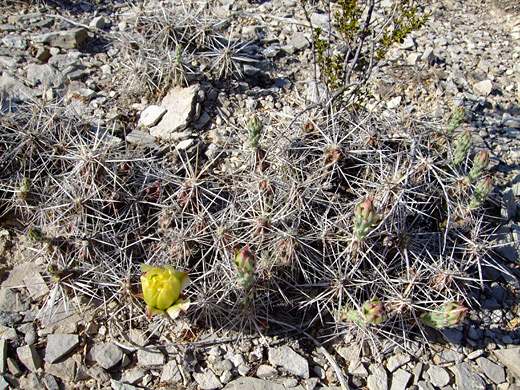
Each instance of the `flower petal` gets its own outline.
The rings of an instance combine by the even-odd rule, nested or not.
[[[176,302],[176,303],[166,310],[167,314],[173,319],[177,318],[180,312],[183,311],[187,311],[191,303],[189,299],[183,299],[185,300],[180,300]]]

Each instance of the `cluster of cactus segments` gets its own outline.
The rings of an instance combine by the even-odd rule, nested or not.
[[[462,164],[467,158],[472,141],[471,131],[468,130],[461,134],[457,141],[457,146],[454,157],[453,162],[454,166],[458,166]]]
[[[464,120],[465,116],[465,112],[463,108],[458,108],[458,109],[454,111],[450,119],[450,121],[447,130],[447,134],[452,134],[460,125]]]
[[[257,151],[259,148],[259,142],[261,134],[263,127],[261,120],[257,118],[259,117],[253,116],[253,118],[249,121],[247,126],[249,133],[250,144],[251,148],[253,151]]]
[[[372,300],[366,301],[360,309],[361,310],[352,310],[348,311],[347,316],[349,319],[359,324],[366,325],[378,325],[386,321],[387,317],[386,310],[383,303],[375,296]]]
[[[479,179],[483,171],[488,168],[489,162],[489,151],[483,151],[477,155],[473,163],[473,166],[468,176],[468,182],[472,183]]]
[[[463,305],[463,301],[450,301],[442,306],[439,310],[434,311],[430,313],[423,314],[421,318],[424,323],[429,326],[437,329],[441,329],[460,326],[464,322],[467,312],[468,308]]]
[[[372,199],[365,199],[356,206],[354,213],[354,217],[355,221],[354,226],[354,234],[356,238],[360,241],[364,239],[370,232],[375,224],[379,221],[380,216],[374,207]]]
[[[477,209],[491,193],[493,187],[491,178],[487,177],[476,184],[472,197],[469,204],[469,208],[472,210]]]
[[[234,256],[234,263],[236,267],[237,271],[237,279],[240,286],[246,289],[250,287],[253,279],[254,272],[256,260],[254,254],[249,250],[249,246],[245,246],[242,250],[236,250]]]

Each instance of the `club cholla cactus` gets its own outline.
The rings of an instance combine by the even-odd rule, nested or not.
[[[447,130],[446,129],[447,134],[452,134],[460,125],[463,121],[465,117],[465,112],[463,108],[458,108],[458,109],[454,111],[450,119],[450,121]]]
[[[493,187],[491,178],[488,177],[478,182],[475,187],[473,195],[470,201],[469,208],[472,210],[477,209],[490,194]]]
[[[256,263],[254,254],[250,251],[248,245],[241,250],[236,250],[234,256],[234,263],[237,269],[237,279],[241,287],[245,288],[245,289],[249,288],[253,279],[254,268]]]
[[[351,320],[360,324],[367,325],[367,324],[374,325],[378,325],[387,320],[386,310],[382,302],[375,296],[372,300],[366,301],[363,305],[360,310],[351,310],[347,312],[347,317]]]
[[[468,176],[468,181],[471,183],[475,182],[480,176],[483,171],[488,167],[489,163],[489,152],[487,151],[483,151],[476,157],[474,161],[473,166]]]
[[[251,149],[256,152],[259,148],[259,142],[263,126],[262,122],[256,116],[252,116],[254,117],[248,122],[247,128],[249,132],[250,142]]]
[[[181,292],[189,283],[189,279],[188,272],[180,272],[175,270],[169,265],[165,265],[164,268],[155,267],[145,264],[141,264],[141,269],[144,274],[141,277],[141,281],[143,294],[137,295],[145,300],[147,306],[146,313],[150,318],[153,315],[161,313],[174,319],[178,316],[181,310],[186,311],[190,305],[190,300],[186,298]]]
[[[360,241],[364,239],[370,232],[372,228],[379,220],[380,216],[374,207],[372,199],[365,199],[356,206],[354,213],[355,220],[354,227],[354,234],[356,238]]]
[[[460,325],[464,322],[467,312],[468,308],[463,305],[463,301],[450,301],[442,306],[439,310],[431,312],[432,313],[423,314],[421,318],[424,323],[429,326],[438,329],[443,329],[447,327],[456,327]]]
[[[454,166],[459,166],[466,158],[468,154],[470,146],[471,146],[472,140],[471,130],[466,130],[458,139],[457,146],[454,157],[453,162]]]

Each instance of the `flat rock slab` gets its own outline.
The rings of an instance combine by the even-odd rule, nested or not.
[[[286,346],[281,346],[283,347],[269,349],[269,362],[274,366],[281,366],[290,373],[305,379],[309,378],[309,366],[307,360],[300,355],[293,351],[290,347]]]
[[[505,371],[503,367],[495,363],[484,357],[479,357],[476,361],[479,366],[488,378],[496,384],[500,384],[506,381]]]
[[[495,350],[494,353],[498,360],[503,364],[516,376],[520,379],[520,347],[514,347],[516,348],[511,348],[500,350]]]
[[[137,355],[138,360],[138,364],[145,367],[151,366],[155,366],[164,365],[165,361],[165,357],[161,351],[157,350],[148,350],[142,349],[144,350],[138,350]]]
[[[47,44],[51,46],[66,49],[71,49],[80,47],[85,41],[88,37],[88,31],[84,28],[79,28],[75,29],[48,33],[33,36],[30,38],[36,43]]]
[[[474,368],[470,364],[463,362],[455,365],[452,369],[455,375],[456,383],[458,390],[486,390],[486,384],[484,381]]]
[[[139,121],[140,124],[147,127],[155,126],[161,119],[167,111],[167,109],[163,107],[155,105],[151,105],[142,111]]]
[[[243,389],[252,390],[286,390],[286,387],[284,385],[265,380],[260,379],[251,377],[241,377],[231,382],[224,387],[224,390],[245,390]]]
[[[53,363],[60,359],[76,348],[79,344],[79,339],[77,335],[69,334],[51,334],[47,336],[47,343],[45,357],[45,362]]]
[[[39,272],[34,272],[24,277],[24,281],[27,288],[31,297],[35,300],[47,295],[49,293],[49,289],[43,278]]]
[[[198,85],[194,85],[187,88],[173,87],[163,99],[160,106],[166,110],[166,112],[158,124],[150,128],[150,134],[154,136],[169,140],[171,133],[182,131],[187,127],[190,121],[194,119],[195,103],[198,91],[200,87]]]
[[[30,100],[36,94],[33,90],[29,88],[15,77],[8,74],[4,72],[0,78],[0,96],[4,97],[5,96],[9,99],[15,102]]]
[[[388,375],[385,369],[382,365],[378,364],[372,364],[369,368],[370,375],[368,377],[367,382],[367,386],[369,390],[388,390]]]
[[[42,360],[36,349],[33,345],[25,345],[17,348],[17,354],[19,359],[25,366],[29,371],[33,372],[39,369],[42,365]]]

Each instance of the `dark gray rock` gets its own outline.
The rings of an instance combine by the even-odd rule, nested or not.
[[[497,364],[492,362],[488,359],[484,357],[479,357],[476,361],[478,365],[482,370],[487,377],[496,384],[499,384],[505,382],[505,371],[503,367]]]
[[[45,356],[45,362],[53,363],[60,359],[75,349],[79,344],[79,336],[72,334],[51,334],[47,336],[47,342]]]
[[[463,363],[456,364],[452,369],[455,375],[456,383],[458,390],[486,390],[486,383],[480,376],[473,366],[465,362],[461,362]]]
[[[121,349],[116,345],[111,343],[106,343],[102,344],[97,344],[93,346],[89,353],[93,360],[97,362],[100,366],[107,370],[111,369],[111,368],[120,363],[123,357],[123,353]]]

